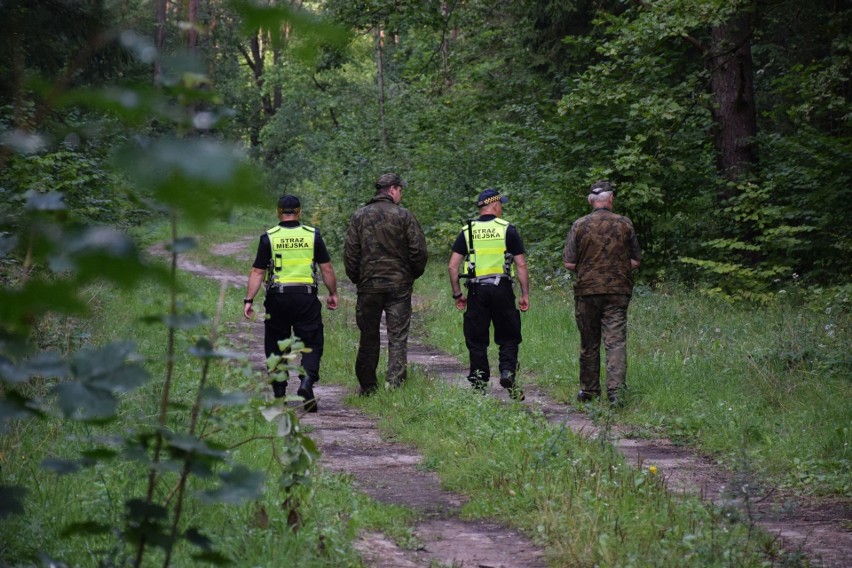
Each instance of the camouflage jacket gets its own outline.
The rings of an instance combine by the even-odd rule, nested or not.
[[[388,195],[380,195],[372,198],[369,202],[354,213],[350,221],[344,248],[344,265],[347,276],[362,292],[378,292],[411,287],[415,279],[423,274],[427,261],[427,251],[424,233],[412,212],[396,204]]]
[[[574,285],[575,296],[602,294],[631,294],[634,283],[630,260],[641,260],[641,250],[633,225],[629,218],[616,214],[609,210],[601,208],[575,221],[568,232],[563,253],[564,262],[576,264],[577,276]]]

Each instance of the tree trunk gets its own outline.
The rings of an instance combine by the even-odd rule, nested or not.
[[[385,110],[384,105],[385,101],[384,88],[383,63],[383,45],[384,33],[381,27],[376,27],[376,70],[378,93],[378,99],[379,117],[381,142],[383,150],[387,151],[388,147],[388,140],[385,119]]]
[[[155,7],[155,35],[154,39],[157,52],[154,62],[154,78],[158,77],[161,71],[161,59],[165,45],[167,17],[167,0],[156,0]]]
[[[713,115],[715,126],[716,165],[719,172],[726,180],[737,181],[753,170],[756,163],[754,139],[757,133],[757,114],[753,81],[753,66],[750,44],[751,28],[750,13],[735,15],[731,20],[712,29],[712,48],[708,60],[711,77],[711,87],[714,100]],[[726,198],[732,195],[722,195]]]
[[[458,33],[458,29],[454,27],[448,35],[449,19],[452,13],[449,4],[444,0],[440,7],[441,13],[444,23],[440,47],[441,61],[441,72],[443,76],[443,86],[445,90],[449,90],[453,85],[453,79],[449,64],[450,46],[451,40],[455,40]]]
[[[276,81],[273,88],[273,95],[272,106],[273,112],[277,112],[280,109],[283,102],[282,86],[280,81]],[[280,48],[275,48],[273,51],[273,67],[277,70],[281,64],[281,52]]]
[[[188,48],[191,53],[196,53],[198,44],[198,33],[197,28],[198,16],[199,0],[189,0],[188,13],[189,30],[188,37]]]

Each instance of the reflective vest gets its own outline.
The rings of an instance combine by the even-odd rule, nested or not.
[[[305,284],[316,285],[315,272],[316,268],[313,261],[314,253],[315,228],[303,225],[295,227],[288,227],[276,226],[267,231],[271,247],[272,255],[267,285],[280,284]]]
[[[473,265],[473,274],[476,279],[500,275],[512,276],[512,266],[511,255],[507,255],[506,246],[506,236],[509,223],[501,218],[495,218],[489,221],[472,221],[473,252],[469,251],[469,263]],[[467,225],[463,229],[464,235],[469,235]]]

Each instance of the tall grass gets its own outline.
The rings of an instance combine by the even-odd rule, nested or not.
[[[807,303],[791,302],[754,311],[682,292],[663,294],[639,290],[630,309],[628,404],[614,416],[641,434],[666,435],[713,453],[726,462],[803,491],[843,495],[849,491],[849,462],[849,311],[842,294],[826,294]],[[710,508],[693,499],[672,499],[655,473],[630,467],[606,444],[585,441],[515,404],[508,405],[414,374],[404,388],[350,401],[381,418],[382,427],[423,450],[426,466],[438,471],[446,487],[472,497],[462,513],[469,518],[496,517],[523,530],[544,547],[553,565],[631,565],[758,566],[775,547],[729,511]],[[338,566],[358,566],[359,560],[350,543],[359,530],[375,528],[408,543],[414,515],[403,508],[380,505],[353,491],[346,477],[323,473],[293,496],[271,483],[263,499],[240,506],[190,506],[187,521],[202,527],[222,553],[254,565]],[[6,482],[30,487],[27,516],[6,520],[0,541],[0,558],[19,563],[33,560],[37,549],[74,564],[87,565],[110,555],[111,538],[62,537],[60,531],[68,522],[88,520],[95,509],[101,522],[118,523],[124,498],[144,488],[144,477],[132,461],[121,460],[60,478],[37,467],[43,457],[63,455],[63,450],[97,429],[58,421],[22,422],[0,442],[0,465]],[[165,312],[166,292],[151,284],[126,297],[105,288],[92,290],[98,316],[71,334],[66,327],[56,332],[58,344],[132,337],[155,380],[123,401],[121,422],[96,431],[108,436],[112,427],[124,432],[150,419],[156,411],[157,378],[164,368],[164,327],[139,323],[144,317]],[[521,381],[534,381],[560,400],[570,404],[577,389],[577,337],[570,291],[557,281],[548,290],[534,281],[531,311],[523,315],[524,341],[521,347]],[[426,275],[415,287],[422,300],[415,316],[415,331],[431,343],[466,360],[460,315],[450,301],[444,260],[433,258]],[[357,342],[353,296],[344,295],[339,311],[324,311],[326,347],[321,370],[322,381],[356,386],[353,364]],[[250,260],[209,255],[207,245],[258,234],[270,224],[266,214],[245,211],[234,226],[213,226],[194,255],[204,262],[247,273]],[[269,388],[247,365],[217,366],[210,379],[221,390],[241,389],[259,396]],[[200,277],[181,276],[187,311],[212,311],[218,286]],[[276,478],[269,443],[260,440],[232,449],[239,460]],[[240,427],[224,434],[231,442],[269,435],[267,423],[248,411]],[[179,355],[174,397],[191,392],[197,374],[196,359]],[[230,290],[225,303],[225,328],[242,315],[242,292]],[[280,505],[288,496],[299,500],[296,531]],[[178,353],[184,353],[200,328],[180,334]],[[193,563],[183,548],[175,556],[176,566]],[[150,242],[163,238],[154,227],[146,238]],[[613,413],[594,413],[596,419],[612,419]],[[215,416],[204,428],[217,428]],[[170,420],[181,421],[179,407]],[[334,257],[341,281],[342,264]]]
[[[628,355],[628,403],[617,419],[639,432],[667,436],[712,454],[730,466],[742,466],[746,461],[750,470],[798,491],[843,496],[852,491],[852,382],[850,289],[802,291],[794,298],[782,299],[767,307],[734,305],[693,292],[677,291],[666,293],[638,289],[629,310]],[[559,400],[571,402],[578,389],[578,335],[573,314],[573,297],[567,284],[556,282],[544,287],[533,283],[531,310],[522,316],[523,334],[520,356],[522,378],[545,387]],[[443,261],[435,259],[416,290],[426,298],[418,331],[436,346],[466,359],[459,314],[451,306]]]
[[[747,524],[732,523],[729,512],[706,507],[695,498],[673,498],[656,472],[627,466],[609,445],[581,439],[562,426],[548,423],[542,415],[526,413],[517,404],[503,405],[496,399],[430,380],[416,373],[401,390],[385,391],[368,400],[356,402],[381,418],[381,424],[398,439],[417,445],[425,455],[425,464],[438,472],[446,488],[471,496],[462,513],[465,518],[495,518],[522,530],[543,546],[553,566],[761,566],[765,560],[764,551],[772,549],[771,539],[752,532]]]
[[[0,467],[4,483],[23,485],[29,489],[25,514],[4,519],[0,539],[0,565],[36,565],[41,552],[74,566],[124,563],[131,555],[110,536],[67,536],[63,532],[70,524],[94,522],[121,530],[124,501],[132,496],[143,496],[146,488],[146,461],[137,462],[130,453],[71,475],[58,475],[39,467],[43,459],[71,457],[94,436],[102,446],[109,447],[112,433],[127,436],[139,427],[155,422],[158,409],[159,390],[165,367],[165,325],[145,322],[163,313],[168,291],[151,282],[130,293],[104,287],[92,290],[95,318],[77,322],[72,340],[98,345],[122,337],[134,341],[152,378],[146,385],[122,398],[119,421],[97,427],[55,419],[43,421],[19,421],[0,440]],[[360,530],[381,530],[404,541],[410,538],[411,511],[377,503],[354,491],[347,477],[315,470],[311,485],[290,492],[277,484],[279,467],[273,455],[274,426],[262,419],[257,409],[267,388],[263,377],[251,372],[249,364],[215,366],[209,376],[210,385],[224,391],[242,390],[257,397],[248,407],[221,408],[198,427],[202,437],[213,436],[230,450],[236,462],[265,473],[267,482],[264,497],[242,505],[204,504],[192,498],[184,509],[184,526],[198,526],[216,550],[244,565],[270,566],[281,565],[310,567],[360,566],[360,557],[351,544]],[[208,333],[202,326],[179,333],[169,427],[179,430],[194,395],[200,370],[198,359],[186,353],[196,335]],[[186,312],[210,312],[218,297],[218,284],[203,278],[182,274],[181,281]],[[226,333],[230,321],[242,316],[242,292],[232,291],[227,295],[222,333]],[[173,566],[196,565],[186,544],[177,546],[172,561]],[[210,487],[211,482],[192,478],[191,493]],[[147,560],[154,566],[163,559],[155,551]],[[346,358],[328,357],[331,369]],[[166,469],[161,473],[168,478],[174,475]]]

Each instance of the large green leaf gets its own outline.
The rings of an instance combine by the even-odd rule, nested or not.
[[[57,404],[65,416],[76,420],[87,421],[101,421],[114,418],[117,406],[116,394],[133,390],[148,380],[149,374],[135,361],[136,357],[132,343],[110,343],[100,349],[84,348],[74,354],[71,361],[72,379],[59,383],[52,388],[57,397]]]
[[[213,387],[207,386],[202,392],[202,403],[205,408],[211,408],[219,406],[232,406],[245,404],[249,400],[249,396],[245,393],[239,391],[224,393]]]
[[[263,473],[249,469],[242,465],[238,465],[230,471],[221,473],[219,477],[222,483],[218,488],[200,493],[200,497],[203,501],[236,504],[252,499],[256,499],[261,495],[265,477]]]
[[[182,435],[173,433],[168,436],[168,444],[170,448],[179,450],[179,453],[191,454],[197,456],[206,456],[221,459],[227,458],[227,452],[211,445],[207,442],[196,437],[188,435]]]
[[[114,418],[117,406],[117,399],[110,391],[83,383],[74,381],[57,384],[54,388],[54,392],[58,395],[57,403],[66,418],[82,421],[93,421],[98,422]]]
[[[39,317],[49,312],[72,315],[82,315],[88,313],[88,306],[77,296],[77,290],[66,282],[56,281],[48,281],[37,278],[29,280],[23,289],[0,288],[0,326],[6,326],[9,331],[16,332],[26,332],[30,327],[34,319]]]
[[[261,29],[268,32],[274,46],[282,46],[287,39],[283,33],[285,22],[299,40],[293,48],[294,54],[305,63],[311,63],[319,54],[322,47],[326,45],[341,47],[347,44],[350,34],[343,27],[323,20],[308,11],[296,9],[284,3],[273,5],[265,5],[248,0],[231,0],[230,4],[242,17],[242,32],[249,37]]]
[[[124,286],[131,286],[143,278],[157,274],[150,266],[143,264],[133,240],[123,233],[107,227],[79,227],[64,230],[56,234],[51,253],[48,257],[49,265],[55,272],[71,271],[77,281],[82,284],[102,279],[106,279]]]
[[[196,223],[204,223],[227,212],[235,205],[256,203],[262,199],[258,177],[240,147],[209,139],[167,139],[145,140],[131,146],[127,146],[117,153],[117,164],[138,184],[148,189],[158,201],[175,209],[183,216]]]
[[[16,365],[10,360],[0,356],[0,379],[12,383],[23,383],[34,377],[51,378],[66,378],[70,372],[69,364],[59,353],[44,351]]]
[[[133,390],[148,380],[149,374],[135,360],[137,356],[134,351],[134,345],[126,342],[115,342],[98,349],[84,348],[74,354],[72,365],[75,378],[84,381],[94,387],[115,393],[128,392]]]

